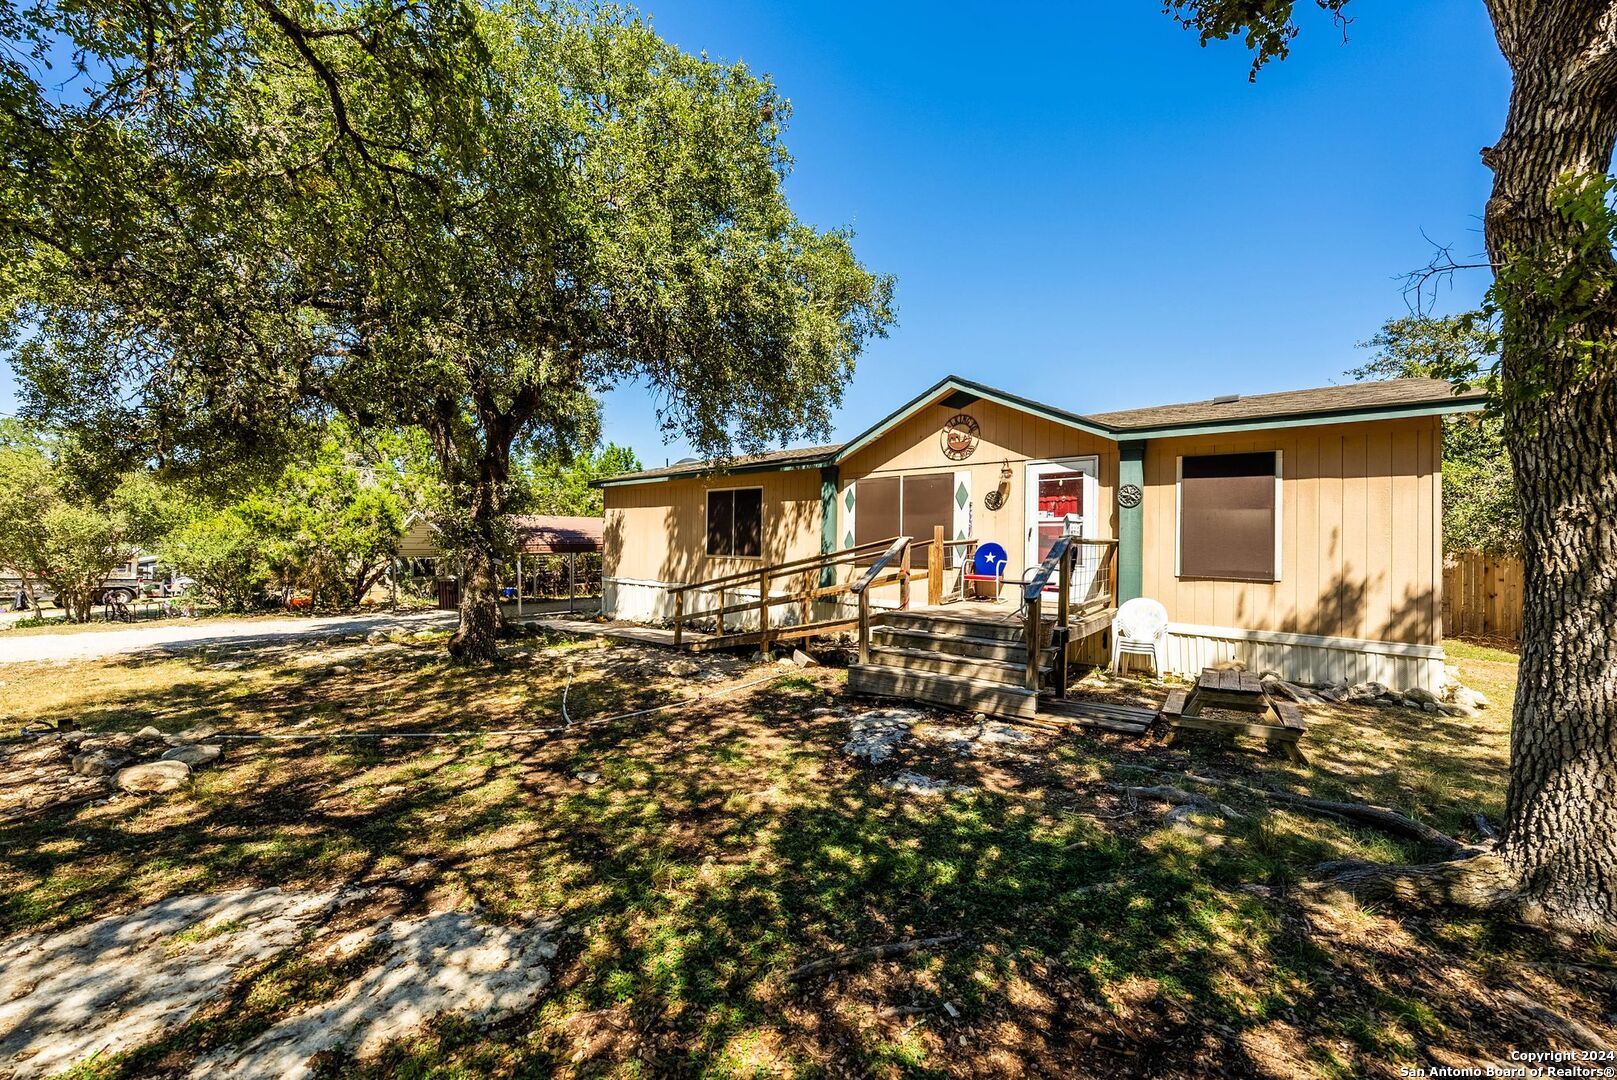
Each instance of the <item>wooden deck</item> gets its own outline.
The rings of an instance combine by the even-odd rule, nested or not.
[[[970,600],[944,589],[945,552],[964,544],[963,565],[976,540],[947,541],[940,526],[928,542],[904,536],[670,588],[672,614],[670,627],[541,616],[530,622],[563,631],[692,651],[753,648],[767,654],[778,644],[847,633],[854,638],[856,661],[849,667],[847,688],[852,693],[937,704],[965,711],[1032,720],[1045,700],[1066,695],[1071,666],[1103,651],[1114,612],[1113,564],[1118,541],[1063,536],[1051,543],[1048,556],[999,602]],[[1138,728],[1140,717],[1069,710],[1065,720],[1122,730]],[[1082,563],[1090,581],[1081,598],[1074,600],[1075,568]],[[925,577],[916,573],[916,557],[925,551]],[[818,583],[849,574],[841,583]],[[784,621],[773,609],[786,606]]]

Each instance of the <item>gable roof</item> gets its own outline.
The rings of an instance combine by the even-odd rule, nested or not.
[[[1246,396],[1235,395],[1196,402],[1082,415],[956,376],[948,376],[845,443],[789,449],[731,459],[727,462],[695,461],[593,481],[599,487],[700,476],[716,472],[739,473],[825,466],[840,462],[927,406],[935,404],[963,408],[983,399],[1115,441],[1383,419],[1481,410],[1487,395],[1481,389],[1462,389],[1438,379],[1397,379]]]
[[[948,391],[948,398],[958,400],[960,408],[966,408],[974,400],[989,400],[1015,410],[1043,417],[1060,424],[1109,438],[1112,432],[1090,419],[1068,411],[956,376],[948,376],[842,446],[835,454],[834,460],[841,461],[905,420],[921,408],[931,404],[942,394]],[[950,404],[947,398],[941,404]]]

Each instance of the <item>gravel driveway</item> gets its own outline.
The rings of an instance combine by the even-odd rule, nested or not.
[[[398,629],[415,630],[453,627],[457,617],[455,612],[433,611],[407,614],[388,613],[344,616],[238,620],[200,620],[168,619],[154,624],[87,632],[14,636],[0,631],[0,664],[80,660],[157,650],[173,653],[229,642],[240,644],[264,643],[304,636],[315,637]]]

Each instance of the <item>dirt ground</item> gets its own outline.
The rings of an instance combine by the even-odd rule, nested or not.
[[[1306,766],[1206,737],[1164,748],[1144,739],[994,722],[846,697],[843,673],[549,636],[514,642],[501,665],[469,671],[448,664],[432,635],[400,634],[381,644],[351,638],[220,645],[182,656],[0,666],[6,726],[70,720],[98,732],[216,727],[224,755],[168,795],[123,795],[31,813],[0,825],[0,987],[19,959],[164,904],[272,888],[307,898],[347,889],[350,900],[269,954],[245,953],[190,1008],[75,1066],[78,1077],[288,1074],[290,1057],[254,1058],[269,1032],[331,1031],[326,1042],[292,1041],[310,1076],[1399,1076],[1401,1068],[1508,1064],[1513,1054],[1615,1042],[1617,960],[1602,943],[1563,941],[1470,914],[1371,907],[1311,884],[1316,864],[1335,859],[1415,860],[1432,854],[1385,835],[1247,798],[1229,782],[1391,805],[1454,836],[1477,840],[1472,815],[1501,816],[1514,656],[1496,649],[1451,646],[1466,679],[1496,703],[1476,719],[1364,706],[1310,707]],[[461,937],[538,928],[529,955],[546,973],[533,995],[495,1000],[475,962],[409,1024],[376,1028],[339,1024],[354,985],[418,985],[431,962],[398,975],[401,944],[377,927],[453,927]],[[119,962],[230,948],[249,920],[198,916]],[[938,943],[795,979],[800,964],[914,938]],[[1189,811],[1128,790],[1168,784],[1208,794],[1214,809]],[[0,774],[40,744],[16,740],[0,745]],[[17,1035],[0,1003],[0,1048]],[[67,1024],[51,1044],[79,1054]],[[28,1001],[30,1017],[57,1005]]]

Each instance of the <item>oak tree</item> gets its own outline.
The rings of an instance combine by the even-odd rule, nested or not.
[[[1617,930],[1617,621],[1617,359],[1616,222],[1608,173],[1617,144],[1617,3],[1612,0],[1485,0],[1497,41],[1513,79],[1503,132],[1480,156],[1495,176],[1483,219],[1488,260],[1495,274],[1488,305],[1500,318],[1501,347],[1497,365],[1487,376],[1501,411],[1523,526],[1524,600],[1519,683],[1514,704],[1506,827],[1498,850],[1435,866],[1366,869],[1343,878],[1357,888],[1408,897],[1507,908],[1528,920],[1577,931]],[[1167,0],[1166,9],[1207,41],[1242,35],[1254,50],[1253,72],[1285,54],[1297,32],[1293,0]],[[1341,23],[1350,0],[1315,0]]]
[[[460,553],[466,581],[452,653],[491,658],[501,623],[496,577],[515,455],[594,445],[601,392],[633,384],[657,400],[661,425],[712,457],[823,432],[865,341],[889,325],[891,282],[859,265],[846,232],[817,230],[794,217],[782,190],[791,162],[781,138],[790,107],[765,76],[676,50],[630,11],[517,1],[489,7],[438,0],[385,2],[112,0],[112,17],[85,22],[73,7],[49,4],[12,14],[93,51],[92,91],[56,101],[35,85],[0,115],[19,147],[0,186],[0,246],[14,254],[15,321],[33,326],[15,359],[31,408],[178,470],[283,451],[334,412],[362,427],[417,428],[428,436],[452,512],[439,524],[446,543]]]

